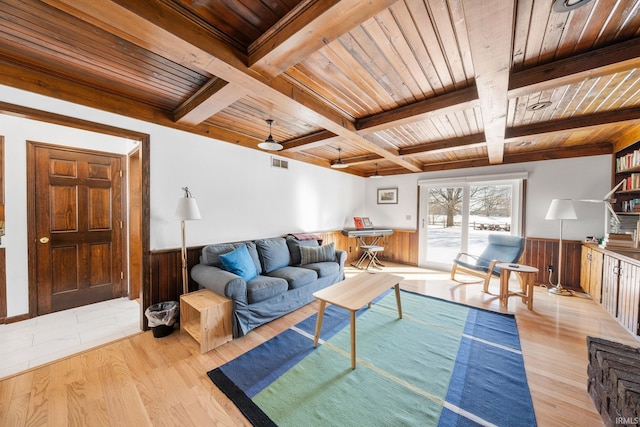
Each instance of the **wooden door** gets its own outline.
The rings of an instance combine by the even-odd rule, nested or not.
[[[591,283],[590,276],[591,266],[592,250],[586,246],[582,246],[581,257],[581,264],[580,285],[582,289],[593,297],[590,287]]]
[[[122,260],[121,163],[120,156],[35,146],[35,189],[34,218],[36,234],[35,273],[37,292],[37,314],[39,315],[124,296]]]
[[[602,285],[603,271],[604,255],[602,252],[592,249],[591,252],[590,263],[591,261],[590,270],[590,294],[595,302],[601,303],[602,298]]]

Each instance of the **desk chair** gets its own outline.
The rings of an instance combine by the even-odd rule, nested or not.
[[[500,277],[500,269],[495,267],[495,264],[499,262],[512,263],[517,263],[524,250],[525,237],[497,234],[490,234],[488,237],[488,245],[480,255],[476,256],[462,252],[458,253],[453,262],[451,273],[451,280],[461,283],[473,283],[484,282],[483,291],[488,293],[488,286],[492,276]],[[457,271],[476,276],[483,280],[477,281],[466,282],[454,279]]]

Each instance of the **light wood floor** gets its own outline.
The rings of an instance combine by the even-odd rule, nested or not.
[[[205,425],[240,426],[248,424],[239,411],[208,379],[206,372],[235,357],[316,312],[319,305],[315,302],[204,355],[199,355],[199,346],[187,335],[176,332],[165,338],[155,339],[149,331],[4,379],[0,383],[0,426],[42,425],[59,426],[67,425],[90,426],[112,425],[123,426],[198,426]],[[603,425],[586,391],[587,375],[586,335],[598,336],[638,346],[638,342],[598,305],[584,296],[562,297],[548,295],[544,289],[536,287],[533,311],[528,311],[519,299],[511,297],[507,310],[501,309],[496,297],[481,293],[479,285],[458,285],[448,280],[448,274],[404,266],[389,266],[385,270],[405,276],[402,288],[498,311],[508,311],[516,315],[527,374],[538,424],[542,426],[595,426]],[[492,283],[491,290],[497,291],[498,281]]]

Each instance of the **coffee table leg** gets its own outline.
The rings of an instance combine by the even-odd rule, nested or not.
[[[325,311],[326,301],[322,300],[320,300],[320,305],[317,318],[315,333],[314,337],[314,341],[313,348],[317,347],[319,337],[321,330],[324,312]]]
[[[356,311],[350,309],[350,318],[351,340],[351,368],[356,370]]]
[[[401,301],[400,292],[399,283],[394,286],[395,290],[396,300],[397,304],[398,314],[399,318],[403,318],[402,313]]]

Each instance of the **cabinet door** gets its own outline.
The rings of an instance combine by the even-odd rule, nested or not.
[[[591,249],[590,258],[590,279],[589,277],[590,285],[590,289],[589,293],[595,302],[601,303],[602,298],[602,284],[603,272],[604,254],[599,251]]]
[[[640,267],[624,261],[620,261],[619,274],[619,291],[617,320],[628,330],[637,335],[638,329],[638,316],[640,297]]]
[[[590,275],[591,269],[591,265],[592,249],[586,246],[582,246],[581,257],[581,264],[580,285],[583,291],[591,295],[591,289],[590,291],[591,283]]]
[[[602,287],[602,307],[612,315],[617,318],[618,282],[619,260],[608,255],[604,255]]]

